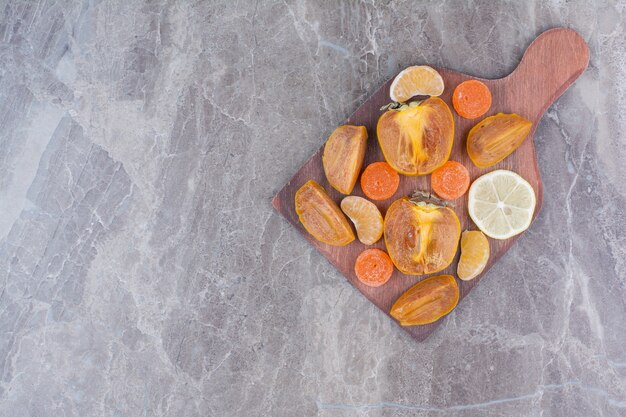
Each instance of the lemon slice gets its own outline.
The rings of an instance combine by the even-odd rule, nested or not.
[[[428,66],[411,66],[400,72],[393,81],[390,87],[390,98],[396,102],[404,102],[414,96],[420,95],[437,96],[441,95],[444,90],[444,83],[442,78],[436,70]]]
[[[358,240],[367,245],[373,244],[379,240],[383,233],[383,219],[381,214],[376,205],[362,197],[354,196],[348,196],[343,199],[340,205],[342,210],[351,220],[354,224],[357,231]]]
[[[534,213],[536,202],[535,192],[530,184],[516,173],[506,170],[496,170],[480,177],[473,182],[469,190],[468,201],[469,215],[480,230],[488,236],[497,239],[507,239],[521,233],[529,227]]]

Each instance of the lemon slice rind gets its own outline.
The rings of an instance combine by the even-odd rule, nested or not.
[[[470,217],[479,229],[486,235],[492,238],[502,240],[510,238],[519,234],[526,230],[531,224],[536,204],[536,197],[532,186],[524,179],[514,172],[506,170],[496,170],[482,176],[475,180],[470,187],[468,194],[468,209]]]

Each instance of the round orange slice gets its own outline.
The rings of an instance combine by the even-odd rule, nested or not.
[[[420,95],[433,96],[438,96],[442,94],[444,90],[444,83],[440,74],[434,69],[428,66],[411,66],[400,72],[393,81],[390,88],[390,98],[396,102],[404,102],[412,97]]]

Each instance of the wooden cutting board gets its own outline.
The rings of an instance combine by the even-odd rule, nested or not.
[[[494,80],[481,79],[443,68],[436,68],[444,79],[445,90],[441,97],[450,107],[454,117],[455,129],[455,140],[450,159],[461,162],[469,170],[472,181],[483,174],[498,169],[507,169],[518,173],[530,183],[535,191],[537,199],[535,218],[542,205],[543,191],[533,138],[536,127],[545,111],[583,72],[587,66],[589,58],[589,50],[584,40],[575,31],[564,28],[556,28],[543,33],[530,44],[516,69],[509,76]],[[395,301],[405,290],[431,275],[450,274],[456,277],[459,252],[449,267],[439,273],[421,276],[405,275],[396,270],[388,283],[378,288],[372,288],[364,285],[356,278],[353,268],[356,257],[367,247],[357,240],[344,247],[335,247],[317,241],[302,227],[294,208],[294,193],[308,180],[315,179],[338,204],[344,196],[333,189],[325,178],[321,158],[324,144],[327,138],[320,138],[321,147],[300,169],[273,199],[273,206],[325,256],[363,295],[387,314]],[[470,120],[459,117],[453,109],[451,101],[452,92],[458,84],[469,79],[478,79],[487,85],[492,92],[493,102],[491,109],[483,117],[499,113],[516,113],[533,122],[533,128],[529,136],[515,152],[496,165],[485,169],[479,169],[470,160],[466,151],[466,137],[469,130],[482,118]],[[382,86],[346,120],[345,124],[366,126],[369,136],[363,168],[374,161],[384,161],[376,136],[376,125],[381,113],[380,108],[390,102],[389,93],[392,78]],[[507,240],[497,240],[489,238],[491,257],[483,273],[470,282],[458,280],[461,300],[467,295],[493,265],[513,244],[521,235]],[[401,176],[400,187],[394,196],[386,201],[374,202],[384,215],[391,203],[399,198],[410,194],[416,189],[430,191],[430,175],[419,177]],[[467,195],[455,201],[454,209],[460,220],[462,231],[477,229],[467,213]],[[444,317],[435,323],[421,326],[401,327],[420,342],[432,333]],[[352,194],[363,196],[358,181]],[[371,246],[385,250],[383,239]]]

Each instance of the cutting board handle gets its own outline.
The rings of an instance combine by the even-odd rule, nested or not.
[[[583,73],[589,62],[589,49],[583,38],[573,30],[565,28],[556,28],[547,31],[538,36],[527,48],[517,68],[506,78],[510,78],[508,85],[516,90],[511,97],[525,97],[529,99],[527,117],[538,120],[549,106]]]

